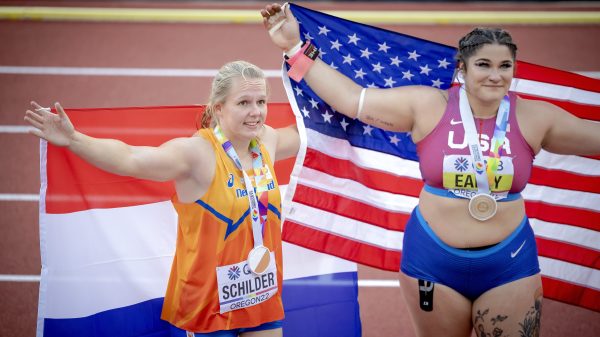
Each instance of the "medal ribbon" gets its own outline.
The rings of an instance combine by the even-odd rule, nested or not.
[[[227,154],[234,163],[238,169],[242,172],[249,202],[250,215],[252,222],[252,227],[254,242],[254,247],[263,246],[263,227],[267,217],[268,193],[260,193],[265,188],[258,188],[268,183],[268,169],[263,168],[263,161],[258,141],[254,139],[250,142],[249,148],[251,152],[256,189],[252,185],[250,178],[243,168],[240,160],[232,144],[226,137],[219,126],[217,125],[213,130],[215,136]],[[257,199],[256,190],[259,190],[260,194]],[[259,203],[258,198],[262,201]]]
[[[491,191],[489,186],[494,184],[494,176],[497,171],[500,158],[500,148],[505,140],[510,108],[510,103],[509,96],[505,95],[500,104],[496,119],[494,133],[490,145],[487,167],[486,166],[478,139],[473,114],[469,104],[465,88],[460,87],[459,107],[460,113],[464,128],[475,171],[478,193],[490,194]]]

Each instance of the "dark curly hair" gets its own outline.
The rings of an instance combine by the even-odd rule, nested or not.
[[[468,59],[474,54],[483,46],[487,44],[497,44],[507,46],[511,52],[513,60],[516,60],[517,47],[514,43],[511,36],[507,31],[500,28],[495,28],[479,27],[474,29],[459,40],[458,52],[456,57],[457,61],[466,64]]]

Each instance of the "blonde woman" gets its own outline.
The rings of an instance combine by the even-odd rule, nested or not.
[[[33,134],[57,146],[63,146],[92,164],[111,173],[158,181],[173,181],[176,189],[173,204],[178,214],[178,226],[176,250],[163,307],[162,318],[172,324],[171,336],[282,337],[282,321],[284,314],[281,297],[282,277],[282,255],[280,213],[281,201],[273,166],[274,161],[296,156],[299,146],[299,137],[296,127],[274,129],[266,125],[268,91],[266,79],[261,69],[247,62],[237,61],[224,65],[213,80],[209,103],[203,116],[202,129],[190,137],[173,139],[157,147],[131,146],[117,140],[92,138],[76,130],[61,106],[56,102],[56,114],[32,101],[33,109],[26,112],[25,120],[34,127]]]

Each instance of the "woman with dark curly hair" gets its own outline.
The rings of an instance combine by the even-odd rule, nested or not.
[[[397,132],[409,132],[417,148],[424,187],[405,229],[403,243],[400,279],[402,291],[418,336],[470,336],[473,330],[480,336],[539,336],[542,288],[535,237],[525,212],[525,204],[521,194],[530,176],[534,157],[541,149],[562,154],[592,155],[600,153],[600,124],[580,119],[549,103],[521,98],[509,90],[515,71],[517,47],[507,31],[496,28],[476,28],[459,40],[457,60],[460,85],[446,90],[423,86],[407,86],[386,89],[364,88],[318,59],[319,50],[308,41],[301,42],[297,21],[289,9],[273,3],[262,10],[263,21],[274,44],[283,50],[291,67],[289,73],[294,80],[304,79],[314,92],[338,112],[382,129]]]

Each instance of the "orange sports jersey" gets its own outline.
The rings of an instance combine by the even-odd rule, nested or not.
[[[274,296],[257,305],[220,314],[216,268],[245,261],[254,244],[248,199],[244,185],[242,173],[225,152],[215,137],[211,129],[201,129],[198,134],[214,144],[216,159],[215,176],[206,194],[194,203],[181,203],[174,196],[172,202],[178,214],[178,224],[176,250],[164,302],[161,318],[182,329],[193,332],[207,332],[257,326],[264,323],[283,319],[284,315],[281,297],[281,289],[283,281],[281,231],[280,224],[281,198],[275,175],[273,174],[273,187],[268,192],[268,206],[267,219],[264,230],[263,245],[275,254],[278,290]],[[273,164],[265,147],[261,144],[260,149],[265,163],[273,173]],[[247,171],[254,185],[252,169]]]

